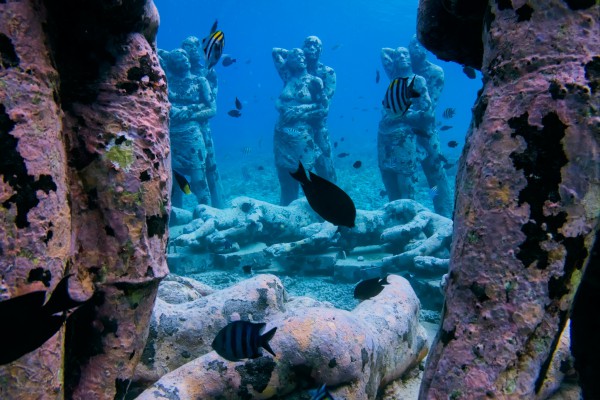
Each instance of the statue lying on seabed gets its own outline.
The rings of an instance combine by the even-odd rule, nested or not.
[[[171,247],[186,247],[188,251],[224,254],[239,251],[241,247],[262,241],[267,247],[262,250],[268,259],[277,260],[285,256],[325,253],[334,248],[349,254],[355,247],[376,245],[392,255],[383,257],[381,264],[385,272],[396,272],[408,269],[429,270],[435,274],[440,275],[447,271],[452,229],[452,220],[434,213],[414,200],[396,200],[375,211],[357,210],[355,228],[338,227],[328,222],[322,222],[304,198],[294,201],[288,206],[283,207],[247,197],[239,197],[232,200],[232,208],[220,210],[204,205],[198,205],[194,211],[194,219],[183,227],[182,233],[171,238]]]

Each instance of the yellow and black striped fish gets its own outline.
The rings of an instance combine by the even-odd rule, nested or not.
[[[246,321],[235,321],[230,323],[220,330],[212,343],[212,348],[222,357],[230,361],[238,361],[242,359],[253,359],[262,356],[260,349],[262,347],[274,356],[276,356],[269,343],[276,331],[276,327],[261,335],[260,332],[266,325],[266,323],[254,323]]]
[[[311,398],[311,400],[334,400],[333,396],[330,394],[326,387],[326,384],[323,384],[319,389],[314,392]]]
[[[414,82],[416,77],[415,75],[409,85],[408,81],[408,77],[394,79],[389,85],[382,103],[385,108],[390,110],[395,114],[402,113],[403,116],[408,110],[412,103],[411,99],[421,96],[414,89]]]
[[[180,173],[173,169],[173,173],[176,180],[181,190],[187,195],[187,194],[191,194],[191,190],[190,185],[188,181],[184,175]]]
[[[209,69],[213,68],[218,62],[223,52],[224,44],[225,44],[224,37],[224,33],[217,29],[217,22],[216,20],[212,27],[210,34],[202,40],[203,50],[206,62],[206,67]]]

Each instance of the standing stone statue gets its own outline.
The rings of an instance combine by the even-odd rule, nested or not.
[[[296,170],[300,160],[307,170],[314,169],[322,152],[315,140],[315,132],[322,127],[321,123],[327,114],[327,107],[328,101],[325,95],[323,80],[307,72],[307,65],[304,51],[298,48],[287,50],[279,48],[273,48],[272,55],[277,70],[285,84],[276,104],[279,115],[274,131],[274,154],[276,167],[281,188],[280,205],[287,205],[298,197],[299,183],[290,176],[290,172]]]
[[[191,69],[190,57],[184,49],[177,49],[170,52],[166,62],[168,67],[169,74],[169,99],[171,103],[170,126],[170,133],[172,153],[172,168],[190,177],[190,187],[200,204],[207,204],[217,207],[222,207],[223,203],[220,182],[214,161],[214,153],[208,120],[216,114],[216,97],[208,80],[204,76],[192,74]],[[173,184],[173,206],[182,207],[183,201],[183,193],[175,183]]]
[[[406,48],[400,47],[396,49],[383,48],[381,52],[382,64],[387,75],[391,79],[408,77],[411,82],[414,76],[414,89],[420,96],[412,99],[412,104],[404,114],[395,114],[389,109],[383,110],[378,132],[378,161],[382,179],[390,201],[401,199],[414,199],[418,157],[417,152],[415,131],[421,134],[425,127],[429,126],[431,118],[431,102],[424,77],[412,73],[409,53]]]
[[[424,134],[416,137],[417,143],[424,150],[425,155],[421,162],[422,167],[430,188],[437,186],[437,193],[432,199],[435,211],[439,214],[448,217],[452,217],[453,203],[450,193],[450,189],[444,165],[445,158],[441,157],[439,137],[433,117],[424,130]],[[413,72],[421,76],[425,79],[431,103],[431,115],[434,116],[438,101],[444,86],[444,72],[442,68],[430,62],[426,58],[426,51],[417,40],[415,34],[411,40],[408,48]]]
[[[308,36],[304,41],[302,49],[305,55],[308,73],[321,79],[324,87],[324,102],[325,114],[322,118],[315,121],[315,140],[321,151],[321,155],[317,160],[315,168],[317,174],[322,177],[331,181],[336,181],[337,179],[333,165],[331,145],[326,122],[329,109],[330,102],[335,92],[336,86],[336,75],[334,69],[325,65],[319,61],[323,46],[321,40],[315,36]]]
[[[217,78],[213,69],[207,70],[201,63],[200,41],[196,37],[190,36],[183,41],[182,48],[168,53],[162,52],[161,56],[167,59],[165,63],[169,76],[169,97],[172,104],[170,125],[172,152],[173,168],[186,175],[190,176],[190,187],[200,204],[208,204],[214,207],[223,208],[224,202],[220,178],[217,167],[211,131],[208,122],[216,113]],[[173,193],[173,205],[181,208],[183,192],[174,184]]]

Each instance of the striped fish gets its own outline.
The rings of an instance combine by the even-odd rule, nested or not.
[[[420,97],[420,94],[415,91],[414,88],[415,75],[409,85],[407,77],[394,79],[389,85],[384,98],[383,103],[384,108],[391,110],[395,114],[402,113],[403,116],[408,110],[412,103],[411,98]]]
[[[212,348],[222,357],[230,361],[238,361],[242,359],[254,359],[263,355],[259,348],[262,347],[274,356],[276,356],[269,343],[276,331],[276,327],[262,335],[259,333],[266,325],[266,323],[254,323],[246,321],[235,321],[230,323],[222,329],[221,329],[212,343]]]
[[[311,400],[334,400],[333,396],[329,393],[326,387],[326,384],[324,384],[312,395]]]
[[[224,32],[217,30],[217,22],[216,20],[212,27],[210,34],[202,40],[203,50],[206,62],[206,67],[209,69],[213,68],[218,62],[223,52],[224,44]]]
[[[173,173],[176,180],[181,190],[187,195],[187,194],[191,194],[191,190],[190,185],[188,181],[184,175],[173,169]]]
[[[453,118],[454,114],[455,116],[456,109],[454,108],[450,108],[450,107],[445,109],[442,115],[444,118],[449,119]]]

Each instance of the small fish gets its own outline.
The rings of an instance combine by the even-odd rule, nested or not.
[[[341,137],[340,140],[342,142],[345,140],[344,137]]]
[[[264,166],[260,165],[256,168],[260,171],[263,171],[265,169]]]
[[[176,181],[181,190],[187,195],[192,193],[191,190],[189,182],[184,175],[173,169],[173,173]]]
[[[379,194],[382,198],[386,196],[387,195],[387,191],[385,190],[380,190]]]
[[[217,30],[218,21],[216,20],[212,27],[209,35],[202,40],[203,51],[206,63],[206,67],[209,69],[213,68],[218,62],[222,54],[225,42],[224,37],[224,32]]]
[[[242,110],[243,106],[240,100],[236,97],[235,100],[235,105],[237,110]]]
[[[445,109],[442,115],[444,118],[449,119],[453,118],[456,112],[456,109],[454,108],[450,108],[450,107]]]
[[[376,76],[375,80],[376,84],[380,82],[380,73],[378,69],[376,71]]]
[[[243,272],[246,274],[252,274],[252,266],[250,265],[244,265],[242,268]]]
[[[334,148],[337,148],[338,146],[338,142],[336,142],[338,141],[334,142]]]
[[[469,66],[464,66],[463,69],[463,71],[468,78],[472,79],[476,79],[476,74],[475,69]]]
[[[359,160],[353,163],[353,167],[357,169],[361,167],[362,166],[362,162]]]
[[[44,304],[47,291],[35,291],[0,302],[0,321],[4,321],[0,333],[0,340],[3,345],[0,354],[0,365],[8,364],[43,345],[49,339],[56,334],[67,319],[66,311],[83,305],[84,301],[76,301],[71,298],[68,291],[68,278],[73,274],[69,274],[64,276],[54,289],[48,301]]]
[[[429,189],[429,196],[432,200],[433,199],[438,195],[438,186],[436,185]]]
[[[232,117],[237,118],[241,116],[242,115],[240,111],[236,109],[231,109],[233,110],[228,111],[227,114]]]
[[[453,140],[447,143],[448,147],[454,148],[458,146],[458,142]]]
[[[313,390],[311,394],[312,394],[311,400],[334,400],[333,396],[330,394],[326,387],[326,384],[323,384],[319,389],[315,391]]]
[[[349,153],[343,152],[339,154],[338,153],[337,157],[342,158],[344,158],[350,155]]]
[[[394,79],[389,85],[382,103],[385,108],[390,110],[395,114],[399,114],[404,115],[408,110],[412,103],[411,99],[413,98],[420,97],[420,94],[415,91],[414,88],[415,75],[409,84],[408,81],[409,77]]]
[[[233,59],[230,55],[224,55],[222,59],[222,65],[225,67],[227,67],[231,65],[237,61],[234,57]]]
[[[230,323],[220,330],[212,343],[212,348],[222,357],[230,361],[237,361],[248,358],[253,359],[262,356],[260,349],[262,347],[274,356],[276,356],[269,343],[276,331],[276,327],[261,335],[260,332],[266,325],[266,323],[256,323],[245,321],[235,321]]]
[[[442,126],[438,129],[441,131],[445,131],[453,128],[453,126],[445,125]]]
[[[249,64],[253,61],[251,59],[247,59],[245,62],[245,64]]]
[[[361,300],[367,300],[379,294],[383,290],[383,286],[389,284],[387,277],[381,278],[374,278],[363,280],[357,284],[354,290],[354,298]]]
[[[252,148],[249,146],[243,146],[241,150],[242,154],[247,155],[251,153],[252,152]]]
[[[355,226],[356,210],[354,203],[347,193],[333,183],[309,171],[309,177],[307,177],[306,172],[300,161],[296,172],[289,174],[300,183],[309,204],[314,211],[325,220],[339,226],[345,226],[351,228]]]
[[[332,51],[334,51],[342,47],[342,44],[338,43],[334,45],[331,48]]]

